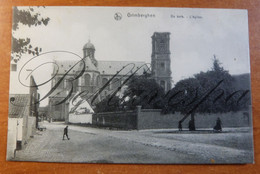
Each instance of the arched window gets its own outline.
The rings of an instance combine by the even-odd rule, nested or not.
[[[165,90],[166,88],[165,85],[166,87],[165,83],[166,85],[165,81],[161,80],[160,82],[160,86]]]
[[[107,85],[105,84],[109,81],[108,80],[107,78],[103,78],[102,81],[102,87],[106,85],[106,88],[105,89],[109,90],[109,84]]]
[[[76,80],[73,80],[73,92],[79,91],[78,90],[78,79],[74,79]]]
[[[112,87],[113,89],[117,89],[120,85],[120,82],[118,78],[116,78],[112,80]]]
[[[85,74],[84,78],[85,76],[84,81],[85,79],[85,86],[90,86],[91,85],[90,81],[91,83],[90,79],[91,81],[91,76],[89,74]]]
[[[63,88],[64,87],[63,82],[64,84],[64,79],[59,85],[58,89],[59,88]],[[56,83],[58,83],[61,79],[61,77],[58,77]],[[55,84],[54,83],[54,85],[55,85]]]
[[[96,85],[99,86],[100,84],[100,76],[97,76]]]

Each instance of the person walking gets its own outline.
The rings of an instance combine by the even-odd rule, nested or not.
[[[69,141],[70,139],[68,136],[68,127],[67,125],[64,129],[63,139],[64,141],[64,136],[66,136]]]

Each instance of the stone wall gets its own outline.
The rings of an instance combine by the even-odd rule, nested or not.
[[[245,127],[250,126],[251,122],[251,115],[250,111],[240,111],[238,112],[232,112],[216,114],[195,114],[195,124],[196,128],[213,128],[215,124],[218,117],[221,119],[222,123],[222,127]],[[137,128],[140,129],[153,129],[174,128],[178,128],[178,122],[185,116],[179,113],[171,114],[161,114],[161,110],[150,110],[142,109],[140,113],[139,111],[138,118],[138,124]],[[189,116],[182,124],[183,129],[188,128],[188,123],[190,119]]]
[[[111,112],[103,113],[93,114],[92,120],[92,124],[98,126],[109,127],[113,128],[126,129],[136,129],[137,127],[137,122],[136,117],[137,119],[137,113],[134,111],[128,111],[126,112]]]
[[[145,129],[178,129],[178,122],[185,116],[177,112],[173,114],[162,114],[160,109],[141,109],[139,106],[136,111],[120,112],[115,112],[101,113],[93,114],[92,124],[99,126],[111,127],[125,129],[136,129],[140,130]],[[218,117],[221,119],[223,128],[228,127],[246,127],[251,126],[252,121],[251,110],[246,111],[232,112],[225,113],[213,114],[195,114],[195,125],[197,129],[202,128],[213,128],[215,125]],[[188,128],[188,123],[191,117],[189,117],[183,121],[182,126],[184,130]]]
[[[70,113],[72,114],[69,114],[69,121],[67,122],[72,123],[74,123],[87,124],[87,123],[92,124],[92,114],[77,114],[77,115],[73,113],[74,114]]]

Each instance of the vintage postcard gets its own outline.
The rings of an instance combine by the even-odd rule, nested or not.
[[[248,20],[247,10],[229,9],[156,8],[124,7],[13,7],[12,32],[12,51],[11,55],[8,127],[7,160],[14,161],[62,162],[85,163],[124,163],[147,164],[205,164],[254,163],[250,72]]]

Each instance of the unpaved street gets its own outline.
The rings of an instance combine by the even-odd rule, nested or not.
[[[45,122],[46,131],[38,132],[29,142],[25,149],[17,152],[17,157],[13,160],[60,162],[73,162],[106,163],[188,163],[212,163],[235,162],[242,163],[250,158],[251,152],[248,150],[252,145],[250,141],[245,145],[245,140],[250,139],[248,131],[244,128],[234,133],[230,130],[225,133],[217,134],[198,133],[192,134],[184,133],[170,132],[169,130],[123,131],[101,129],[71,125],[69,127],[69,134],[70,140],[62,140],[63,130],[66,124],[60,123],[49,123]]]

